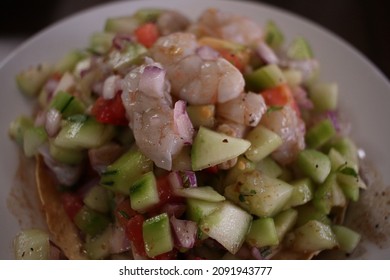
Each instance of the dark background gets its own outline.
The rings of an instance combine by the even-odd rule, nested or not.
[[[325,0],[321,1],[311,0],[265,0],[259,1],[251,0],[253,1],[266,3],[289,11],[302,16],[315,22],[331,31],[351,44],[367,57],[388,77],[390,77],[390,22],[387,7],[384,0]],[[109,2],[108,0],[35,0],[31,1],[27,0],[22,1],[16,0],[0,0],[0,37],[5,36],[30,36],[44,28],[50,24],[75,12],[92,6],[100,3]]]

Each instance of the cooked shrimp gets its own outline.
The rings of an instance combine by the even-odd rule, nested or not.
[[[218,56],[210,57],[209,53],[206,57],[197,42],[195,36],[189,33],[175,33],[159,39],[151,50],[151,54],[155,60],[163,65],[167,72],[167,76],[172,86],[172,94],[178,98],[195,105],[212,104],[226,102],[237,97],[243,91],[245,82],[242,75],[239,70],[226,60]]]
[[[236,98],[224,103],[218,104],[217,109],[217,116],[224,118],[237,123],[242,124],[249,126],[255,127],[259,123],[262,116],[266,111],[267,107],[263,98],[262,95],[253,93],[242,93]]]
[[[165,72],[159,64],[154,63],[141,66],[131,71],[123,80],[122,95],[122,99],[129,121],[129,125],[133,132],[135,140],[139,149],[159,167],[170,171],[172,167],[172,158],[179,153],[182,148],[186,145],[192,143],[193,131],[192,125],[185,110],[185,105],[184,101],[177,101],[173,109],[172,101],[169,94],[170,88],[168,81],[167,83]]]
[[[282,139],[283,143],[277,150],[272,153],[272,157],[278,162],[283,165],[289,164],[295,159],[299,152],[305,148],[305,142],[304,138],[305,132],[305,125],[301,118],[297,114],[295,110],[289,105],[285,105],[282,109],[275,111],[266,113],[262,118],[260,123],[271,130],[278,134]]]
[[[257,23],[245,17],[224,12],[214,9],[207,9],[200,17],[198,21],[191,29],[193,31],[200,37],[205,36],[215,37],[245,45],[251,45],[261,41],[263,37],[263,30]]]

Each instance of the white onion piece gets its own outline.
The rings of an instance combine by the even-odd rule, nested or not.
[[[201,46],[196,49],[196,54],[202,58],[204,60],[216,60],[220,55],[217,51],[212,48],[208,46]]]
[[[175,241],[176,245],[180,248],[191,248],[194,246],[196,239],[197,232],[198,228],[196,223],[192,221],[186,220],[182,220],[176,219],[173,215],[170,219],[173,231],[175,235]]]
[[[55,108],[51,108],[47,113],[46,116],[45,125],[45,129],[49,137],[52,137],[56,135],[60,129],[61,125],[61,113],[57,110]]]
[[[102,94],[103,98],[107,100],[112,99],[114,98],[116,93],[121,87],[120,83],[121,79],[120,76],[116,75],[112,75],[105,79],[105,80],[103,84]]]
[[[264,62],[268,64],[277,64],[279,63],[279,59],[275,53],[266,43],[262,41],[262,42],[257,45],[256,50],[257,53]]]
[[[194,129],[186,110],[186,105],[185,101],[181,100],[180,100],[175,103],[173,113],[175,129],[185,144],[192,144],[194,132]]]
[[[166,71],[161,68],[157,66],[153,65],[149,65],[144,68],[144,69],[141,75],[140,74],[139,86],[139,90],[145,94],[151,97],[156,97],[160,98],[164,96],[165,77]]]
[[[110,249],[110,253],[113,254],[117,254],[128,251],[130,250],[131,246],[130,242],[125,233],[124,229],[121,227],[116,225],[115,227],[114,225],[111,231],[110,244],[109,243]]]

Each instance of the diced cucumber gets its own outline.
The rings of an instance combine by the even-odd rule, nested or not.
[[[33,121],[30,117],[24,116],[20,116],[13,121],[12,121],[9,127],[9,136],[19,145],[23,146],[23,144],[24,134],[27,129],[30,128],[34,126],[34,122]]]
[[[343,173],[338,173],[337,176],[337,181],[345,196],[347,198],[355,202],[359,200],[359,194],[360,190],[359,190],[362,179],[358,176],[342,174]]]
[[[89,49],[94,53],[100,54],[102,55],[108,53],[112,45],[112,42],[114,38],[115,34],[107,32],[95,32],[90,36],[89,41]]]
[[[323,183],[319,185],[314,194],[313,200],[313,204],[319,211],[328,215],[330,212],[333,205],[333,199],[332,195],[334,186],[333,185],[337,184],[336,175],[332,173],[326,179]]]
[[[204,187],[198,187],[186,188],[176,189],[175,192],[176,195],[188,198],[200,199],[201,200],[212,202],[219,202],[225,200],[225,197],[221,195],[211,187],[207,186],[202,186]]]
[[[171,231],[169,219],[168,215],[166,213],[162,213],[161,215],[155,216],[144,221],[143,226],[143,237],[145,245],[145,250],[147,255],[152,258],[161,254],[168,252],[172,250],[174,245],[173,242],[173,237]]]
[[[112,236],[112,229],[111,227],[107,227],[105,231],[101,234],[97,236],[88,238],[87,239],[84,246],[86,251],[89,258],[93,260],[103,259],[109,256],[110,254],[110,244]]]
[[[310,46],[307,40],[301,37],[298,37],[292,41],[287,50],[287,56],[292,59],[301,60],[305,60],[313,58],[313,54]]]
[[[234,158],[244,153],[250,146],[250,142],[246,140],[238,138],[231,137],[224,134],[213,131],[204,127],[200,127],[198,132],[195,138],[193,143],[191,152],[192,168],[195,171],[201,170],[205,168],[210,167]]]
[[[249,160],[242,156],[241,156],[239,157],[238,158],[237,163],[228,171],[224,180],[224,185],[227,186],[236,182],[239,175],[245,172],[254,170],[255,168],[255,164]]]
[[[258,69],[249,74],[245,75],[245,79],[248,89],[255,92],[259,92],[266,89],[273,88],[286,82],[286,78],[284,77],[283,73],[279,67],[275,64],[269,64]]]
[[[337,181],[337,178],[335,184],[332,184],[332,206],[335,207],[344,207],[347,205],[347,201],[346,196],[345,196],[343,191]]]
[[[186,107],[188,115],[192,123],[195,128],[202,126],[210,128],[214,127],[215,121],[215,105],[190,105]]]
[[[21,91],[24,94],[32,97],[37,96],[40,90],[52,72],[52,66],[48,64],[40,64],[30,68],[21,72],[16,75],[16,82],[18,87]]]
[[[277,134],[261,125],[259,125],[250,131],[247,136],[246,139],[251,142],[251,146],[249,148],[245,153],[245,156],[250,160],[254,162],[258,162],[266,157],[278,148],[282,143],[281,137]]]
[[[332,111],[337,109],[338,105],[338,97],[339,93],[338,89],[338,85],[334,83],[316,83],[310,86],[309,96],[314,105],[314,109],[321,112],[326,111]]]
[[[140,9],[134,14],[134,18],[135,18],[141,23],[152,22],[156,21],[162,12],[162,10],[161,9],[149,8],[142,8],[144,9]]]
[[[294,230],[294,238],[292,242],[291,247],[294,251],[307,253],[308,252],[314,252],[322,250],[335,248],[338,245],[335,234],[333,232],[330,226],[315,220],[311,220],[302,226]]]
[[[104,30],[105,32],[114,33],[127,33],[132,34],[135,30],[140,24],[139,20],[132,16],[120,16],[122,17],[109,18],[106,20]]]
[[[15,259],[20,260],[50,260],[50,249],[49,234],[39,229],[27,229],[27,230],[20,231],[14,240],[14,249]]]
[[[283,74],[285,77],[287,82],[290,87],[296,87],[301,85],[303,81],[303,75],[301,71],[294,69],[284,69],[286,70],[282,70]]]
[[[187,205],[186,214],[188,219],[193,221],[197,223],[199,223],[201,219],[210,214],[217,209],[220,205],[220,203],[216,202],[205,201],[203,200],[192,198],[187,198]]]
[[[79,50],[74,50],[68,53],[57,62],[54,67],[55,72],[62,73],[69,72],[67,71],[72,72],[76,65],[79,61],[85,58],[85,53]]]
[[[249,231],[246,237],[246,242],[250,245],[258,248],[266,246],[271,246],[278,245],[279,241],[277,233],[274,222],[273,218],[260,218],[253,221]]]
[[[23,147],[24,153],[27,157],[31,157],[37,154],[39,147],[45,143],[47,139],[47,135],[46,131],[43,127],[39,126],[41,127],[30,127],[25,130],[23,137]]]
[[[293,191],[291,197],[287,203],[285,207],[285,209],[296,206],[305,204],[313,198],[314,188],[312,181],[308,178],[304,178],[293,182],[291,184],[293,187]]]
[[[141,213],[145,213],[151,207],[158,204],[160,200],[157,187],[156,179],[153,170],[149,172],[144,174],[131,185],[130,190],[130,200],[131,208]]]
[[[79,211],[74,218],[74,222],[75,224],[82,232],[91,236],[95,236],[101,233],[106,229],[110,222],[108,218],[104,215],[91,209],[86,206],[83,206]]]
[[[337,150],[340,154],[344,156],[344,157],[348,163],[353,164],[354,169],[358,171],[358,157],[357,148],[355,144],[350,138],[346,137],[341,137],[331,142],[331,147]]]
[[[298,216],[296,224],[298,227],[303,225],[312,220],[316,220],[322,223],[330,225],[331,223],[330,219],[328,218],[326,214],[318,210],[313,204],[309,202],[303,205],[296,207],[296,209],[298,212]]]
[[[135,43],[130,42],[122,49],[124,50],[114,50],[109,53],[109,57],[108,64],[112,66],[114,70],[119,71],[128,67],[132,65],[132,64],[136,64],[140,57],[147,52],[147,50],[143,45]]]
[[[100,184],[110,190],[128,195],[130,187],[139,177],[148,172],[153,170],[153,162],[142,154],[140,151],[134,150],[131,149],[123,155],[112,164],[107,167],[106,171],[101,174],[101,179]]]
[[[71,149],[96,148],[106,143],[112,139],[115,133],[115,128],[110,125],[106,125],[98,122],[93,118],[88,116],[82,115],[75,115],[67,119],[66,124],[62,128],[54,140],[54,144],[59,147]]]
[[[339,245],[339,248],[347,253],[352,253],[355,249],[359,243],[361,239],[361,235],[358,233],[344,226],[338,225],[334,225],[333,224],[332,229],[336,237],[337,241]]]
[[[85,107],[83,103],[75,97],[68,93],[63,91],[59,91],[54,97],[51,102],[50,107],[55,109],[60,112],[63,118],[66,118],[73,115],[78,114],[82,114],[84,113],[86,108]]]
[[[274,217],[274,222],[277,235],[279,242],[283,242],[281,241],[283,240],[285,235],[292,230],[296,223],[298,215],[298,211],[295,209],[291,208],[281,212]]]
[[[187,198],[187,202],[186,217],[190,220],[196,222],[198,225],[202,219],[206,216],[210,214],[214,211],[219,207],[220,207],[221,202],[212,202],[191,198]],[[205,233],[200,230],[198,230],[198,237],[202,240],[208,237]]]
[[[331,164],[329,158],[323,153],[316,150],[311,149],[307,149],[302,151],[298,155],[297,162],[298,166],[303,173],[309,177],[316,183],[323,183],[330,172],[331,168]]]
[[[251,213],[260,217],[266,217],[275,215],[283,208],[290,198],[293,191],[293,187],[287,183],[278,179],[269,177],[255,170],[251,172],[247,172],[239,176],[236,183],[225,188],[225,196],[237,204]]]
[[[86,150],[72,149],[59,147],[52,142],[54,141],[49,141],[49,147],[50,155],[57,161],[66,164],[72,165],[76,165],[80,163],[84,160],[86,156]]]
[[[275,178],[279,177],[283,172],[282,168],[280,167],[278,163],[270,157],[267,157],[256,163],[256,169],[260,171],[268,176]]]
[[[265,29],[265,40],[268,45],[272,48],[274,49],[278,49],[283,45],[284,41],[284,36],[282,32],[278,26],[272,21],[267,21]]]
[[[97,185],[93,187],[86,193],[86,194],[83,200],[84,204],[88,206],[91,209],[97,211],[101,213],[108,213],[110,209],[110,202],[109,195],[106,189],[98,185]]]
[[[332,137],[336,135],[336,132],[332,123],[329,119],[325,119],[312,127],[307,131],[305,138],[306,144],[307,142],[308,147],[315,149],[319,148],[328,142]]]
[[[234,204],[228,201],[224,201],[219,208],[214,211],[201,220],[200,225],[201,230],[206,234],[217,241],[229,251],[230,253],[235,254],[241,247],[249,230],[252,219],[252,216]]]
[[[338,168],[349,167],[354,167],[350,165],[349,164],[348,162],[336,149],[332,148],[331,148],[328,154],[328,156],[331,162],[331,171],[334,172],[338,171],[340,169]]]

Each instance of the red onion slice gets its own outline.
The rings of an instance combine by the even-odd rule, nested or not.
[[[194,129],[186,110],[186,105],[185,101],[181,100],[180,100],[175,103],[174,108],[174,122],[175,128],[177,132],[178,133],[185,144],[192,144],[193,139]]]
[[[107,100],[112,99],[115,97],[117,91],[121,89],[121,77],[117,75],[111,75],[104,81],[102,93],[103,98]]]
[[[262,42],[258,44],[256,50],[257,53],[264,62],[268,64],[277,64],[279,63],[279,59],[275,53],[265,42]]]
[[[52,108],[47,112],[46,116],[45,125],[45,129],[48,134],[49,137],[52,137],[56,135],[60,129],[61,125],[61,113],[57,110],[53,108]]]
[[[191,248],[194,246],[196,239],[197,232],[198,228],[196,223],[192,221],[186,220],[180,220],[175,218],[175,216],[171,216],[170,220],[175,237],[175,241],[176,245],[180,248]]]
[[[139,86],[139,90],[145,94],[151,97],[155,97],[160,98],[164,97],[165,76],[166,72],[161,68],[154,65],[149,65],[144,68],[144,69],[141,75],[140,74]]]
[[[119,50],[119,51],[123,50],[127,42],[128,43],[133,41],[133,40],[132,36],[129,34],[116,34],[114,38],[113,39],[112,43],[113,47]]]

